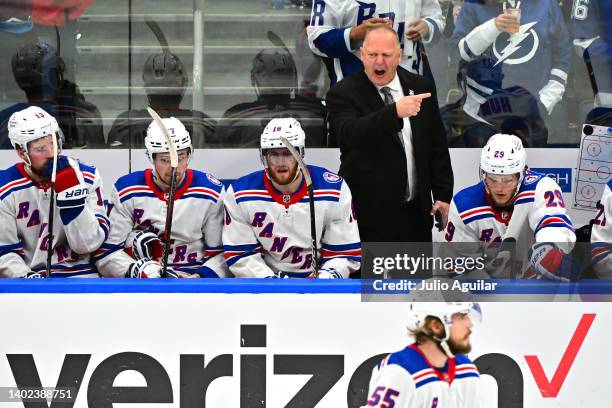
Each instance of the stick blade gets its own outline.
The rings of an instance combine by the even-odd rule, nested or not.
[[[171,167],[174,168],[178,167],[178,155],[174,144],[168,130],[160,116],[149,106],[147,110],[155,122],[160,128],[166,139],[169,146],[169,152],[171,164]]]
[[[300,154],[290,142],[283,136],[279,136],[281,141],[290,152],[296,160],[298,164],[298,166],[302,172],[306,180],[306,184],[309,188],[312,184],[312,180],[305,164]]]

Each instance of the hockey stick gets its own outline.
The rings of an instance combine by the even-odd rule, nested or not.
[[[156,37],[161,47],[164,54],[169,54],[171,53],[167,39],[165,35],[161,29],[158,23],[149,16],[145,14],[144,18],[145,22],[150,29]]]
[[[166,239],[164,245],[161,276],[166,278],[167,274],[167,267],[170,247],[172,222],[174,203],[174,195],[176,187],[176,175],[178,164],[178,155],[174,144],[168,130],[160,117],[151,107],[146,107],[149,113],[155,122],[160,128],[166,139],[168,144],[171,167],[171,176],[170,189],[167,201],[167,210],[165,227]]]
[[[319,261],[317,243],[316,222],[314,200],[314,189],[309,172],[301,156],[290,142],[284,136],[279,136],[281,141],[296,160],[299,168],[304,176],[307,187],[309,201],[311,234],[312,254],[312,273],[314,278],[318,278],[318,267]]]
[[[55,203],[55,187],[57,168],[58,145],[56,129],[52,129],[51,135],[52,139],[53,161],[50,190],[49,215],[48,221],[49,221],[48,227],[49,235],[48,233],[47,249],[46,272],[47,279],[51,277],[51,269],[53,250],[53,244],[54,238],[53,234]]]

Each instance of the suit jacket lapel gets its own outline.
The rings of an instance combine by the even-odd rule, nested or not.
[[[377,111],[384,108],[385,104],[376,87],[367,77],[367,76],[363,70],[361,73],[361,79],[363,83],[361,95],[370,107],[372,111]],[[399,131],[394,138],[394,142],[398,145],[398,147],[404,150],[403,142],[400,138],[401,136]]]

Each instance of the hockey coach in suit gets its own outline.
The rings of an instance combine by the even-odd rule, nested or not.
[[[340,175],[345,178],[353,193],[353,202],[362,241],[367,242],[430,242],[432,238],[433,214],[439,211],[445,225],[453,190],[453,176],[445,132],[438,109],[436,97],[428,80],[398,67],[401,57],[401,51],[396,31],[385,24],[369,28],[360,51],[365,70],[346,78],[331,87],[327,95],[330,123],[336,136],[341,153]]]

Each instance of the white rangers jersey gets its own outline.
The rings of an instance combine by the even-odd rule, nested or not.
[[[283,277],[307,277],[312,271],[312,256],[309,202],[305,182],[294,194],[281,194],[271,184],[263,170],[246,175],[231,184],[227,192],[223,240],[226,263],[236,277],[267,277],[277,274]],[[351,202],[352,198],[348,186],[341,177],[317,166],[308,166],[313,183],[315,206],[317,239],[320,263],[319,268],[333,269],[345,278],[360,267],[361,249],[357,223],[352,213]]]
[[[0,277],[22,278],[31,271],[37,272],[46,270],[48,237],[50,189],[48,185],[44,187],[35,183],[25,170],[23,163],[19,163],[0,172],[0,233]],[[106,214],[100,176],[96,168],[70,158],[70,164],[81,171],[76,173],[80,182],[87,185],[89,192],[84,209],[65,226],[62,222],[57,205],[54,212],[53,234],[54,238],[51,271],[51,277],[99,277],[97,272],[90,261],[90,253],[98,249],[108,235],[110,224]]]
[[[480,389],[480,378],[478,370],[471,360],[466,355],[457,355],[453,358],[449,358],[445,366],[441,369],[437,369],[431,366],[415,343],[398,352],[393,353],[384,358],[373,370],[369,388],[368,401],[364,407],[427,408],[478,408],[482,406],[482,399]]]
[[[397,32],[404,51],[401,65],[412,72],[420,73],[421,67],[420,54],[417,49],[418,45],[405,39],[406,21],[418,17],[422,18],[427,22],[429,29],[429,37],[422,40],[424,44],[437,40],[444,29],[445,22],[438,0],[370,0],[358,1],[336,0],[314,0],[312,7],[310,24],[307,28],[309,44],[313,52],[323,57],[330,73],[332,84],[339,81],[344,77],[363,70],[359,50],[361,44],[352,49],[349,37],[351,28],[358,25],[371,18],[388,18],[393,21],[393,27]],[[410,43],[405,47],[404,42]]]
[[[227,268],[223,260],[221,239],[223,210],[222,198],[224,191],[223,184],[211,175],[199,171],[187,169],[183,182],[176,188],[171,236],[171,247],[168,262],[169,266],[178,271],[197,273],[204,277],[226,277]],[[123,176],[116,181],[111,196],[109,214],[113,227],[107,240],[95,254],[94,259],[102,277],[124,277],[129,267],[135,260],[124,251],[126,240],[133,231],[143,230],[152,232],[162,237],[165,230],[167,207],[166,196],[153,181],[153,171],[148,169]]]
[[[610,179],[605,188],[601,199],[597,206],[597,211],[595,219],[593,221],[591,237],[592,249],[592,261],[593,267],[598,276],[608,278],[612,278],[612,179]]]
[[[501,209],[495,207],[482,181],[475,185],[462,190],[453,197],[449,213],[449,221],[446,228],[445,239],[449,242],[470,242],[479,243],[494,254],[499,248],[499,243],[508,238],[514,238],[516,242],[515,263],[512,270],[526,271],[528,263],[526,258],[529,250],[534,242],[544,242],[565,243],[563,250],[571,251],[576,240],[573,224],[567,214],[561,190],[555,181],[541,174],[527,171],[515,199],[512,207]],[[451,246],[448,250],[452,251],[460,246]],[[484,248],[478,244],[479,250]],[[471,254],[477,256],[483,254]]]

